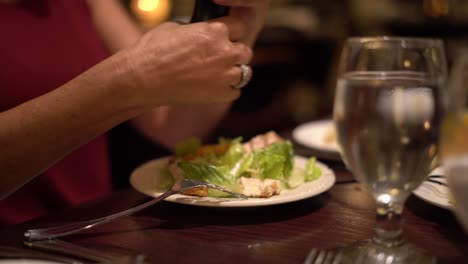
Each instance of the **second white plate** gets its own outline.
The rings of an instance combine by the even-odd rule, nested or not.
[[[337,160],[341,160],[338,143],[337,144],[335,129],[333,120],[326,119],[328,120],[323,120],[308,122],[300,125],[293,130],[292,135],[293,139],[298,143],[311,149],[316,151],[318,157],[320,157]]]
[[[443,208],[451,210],[453,209],[453,203],[450,197],[450,192],[448,187],[444,185],[439,184],[425,180],[417,189],[412,192],[419,198],[433,205]],[[428,175],[439,175],[443,176],[444,174],[443,168],[438,167]],[[441,182],[446,183],[445,177],[434,179]]]
[[[201,197],[182,195],[174,195],[165,199],[166,201],[197,206],[216,207],[251,207],[272,205],[286,203],[300,200],[315,196],[326,191],[332,187],[335,182],[335,175],[333,171],[323,163],[317,162],[322,171],[322,175],[316,180],[302,184],[296,188],[282,190],[280,194],[267,198],[250,198],[245,200],[234,198]],[[147,162],[135,169],[131,175],[130,180],[131,185],[138,191],[149,196],[157,197],[163,193],[155,191],[158,185],[159,171],[167,164],[168,158],[162,158]],[[294,161],[294,166],[300,168],[304,168],[307,160],[299,156],[295,156]]]

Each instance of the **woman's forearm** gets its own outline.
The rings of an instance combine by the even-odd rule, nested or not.
[[[78,146],[87,142],[119,123],[135,115],[136,112],[141,112],[126,93],[129,89],[118,87],[126,84],[119,79],[120,64],[118,56],[97,65],[89,71],[49,93],[22,104],[10,110],[0,113],[0,143],[1,147],[0,156],[0,169],[1,173],[0,198],[5,197]]]
[[[211,136],[213,132],[225,115],[229,109],[231,104],[227,103],[219,103],[217,104],[208,104],[172,107],[168,106],[159,107],[143,115],[133,119],[133,124],[138,127],[141,133],[151,140],[160,144],[172,151],[177,144],[188,137],[196,137],[205,140]]]
[[[88,0],[88,3],[96,30],[106,46],[111,53],[115,53],[135,43],[144,33],[141,27],[136,24],[118,0]]]

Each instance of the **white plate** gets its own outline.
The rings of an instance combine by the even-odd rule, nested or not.
[[[314,121],[305,123],[300,125],[293,130],[292,135],[293,139],[298,143],[312,149],[320,152],[316,155],[320,157],[320,153],[325,158],[329,158],[337,160],[341,160],[339,151],[339,147],[335,139],[332,143],[328,138],[335,128],[333,120],[322,120],[318,121]]]
[[[451,210],[453,209],[453,204],[450,199],[450,195],[449,188],[446,186],[431,182],[425,180],[417,189],[413,191],[413,194],[425,201],[433,205],[443,208]],[[443,168],[439,167],[432,171],[429,175],[444,175]],[[442,182],[447,183],[445,177],[441,178],[435,178],[433,179]]]
[[[335,181],[335,173],[323,163],[317,162],[322,171],[322,175],[317,180],[305,183],[293,189],[288,189],[282,190],[280,194],[267,198],[250,198],[246,200],[234,198],[199,197],[183,195],[174,195],[164,199],[167,201],[184,204],[212,207],[249,207],[273,205],[296,201],[308,198],[319,194],[326,191],[334,185]],[[158,197],[161,193],[154,190],[158,184],[159,169],[167,164],[168,158],[162,158],[147,162],[135,169],[131,175],[130,180],[131,185],[138,191],[149,196]],[[306,159],[295,155],[294,162],[294,166],[300,168],[304,168],[306,163]]]

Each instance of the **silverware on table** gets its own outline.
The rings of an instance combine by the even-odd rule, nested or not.
[[[309,253],[304,262],[304,264],[339,264],[341,261],[341,255],[339,251],[331,250],[321,250],[314,248],[309,252]]]
[[[434,175],[429,175],[426,179],[427,182],[437,183],[436,184],[448,187],[448,185],[445,180],[445,177],[443,175],[433,174]]]
[[[110,222],[123,217],[131,215],[157,203],[158,202],[172,195],[182,193],[188,190],[201,187],[206,187],[212,189],[214,189],[231,194],[235,197],[243,199],[247,199],[248,197],[242,194],[236,193],[220,186],[205,182],[189,179],[185,179],[175,184],[166,192],[156,198],[137,206],[120,212],[96,219],[71,223],[55,227],[36,229],[29,229],[24,234],[26,241],[37,241],[57,238],[66,236],[90,229],[99,225]]]
[[[439,185],[446,186],[448,186],[448,184],[444,182],[436,180],[430,179],[426,179],[427,182],[435,183]]]
[[[12,247],[4,246],[0,246],[0,259],[5,260],[32,260],[51,261],[59,263],[70,264],[84,264],[84,262],[76,259],[70,258],[64,256],[52,255],[27,249]]]
[[[74,264],[94,262],[99,263],[126,264],[146,264],[145,258],[147,258],[142,254],[135,253],[131,254],[119,254],[110,252],[107,250],[94,249],[90,247],[86,247],[61,240],[51,239],[52,240],[32,241],[25,241],[24,243],[27,247],[51,253],[59,254],[64,256],[68,256],[80,259],[81,260],[73,260],[63,257],[59,257],[55,255],[48,255],[40,254],[43,256],[48,256],[48,259],[62,262]],[[39,255],[39,253],[34,253],[35,255]]]

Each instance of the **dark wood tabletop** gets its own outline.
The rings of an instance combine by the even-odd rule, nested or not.
[[[325,193],[300,201],[277,205],[247,208],[211,208],[177,204],[164,201],[135,215],[100,226],[81,234],[71,236],[63,239],[74,244],[83,245],[103,251],[133,254],[140,253],[144,254],[148,263],[302,263],[312,247],[326,249],[345,246],[357,241],[370,238],[375,224],[373,200],[361,186],[353,180],[352,176],[340,162],[332,161],[327,164],[336,171],[337,183]],[[404,214],[405,239],[437,256],[438,263],[468,263],[468,237],[464,232],[451,211],[434,206],[411,195],[406,204]],[[139,204],[150,198],[131,189],[111,193],[106,199],[44,217],[35,221],[10,228],[1,231],[1,246],[23,247],[21,234],[29,228],[63,223],[67,221],[84,220],[114,212]]]

